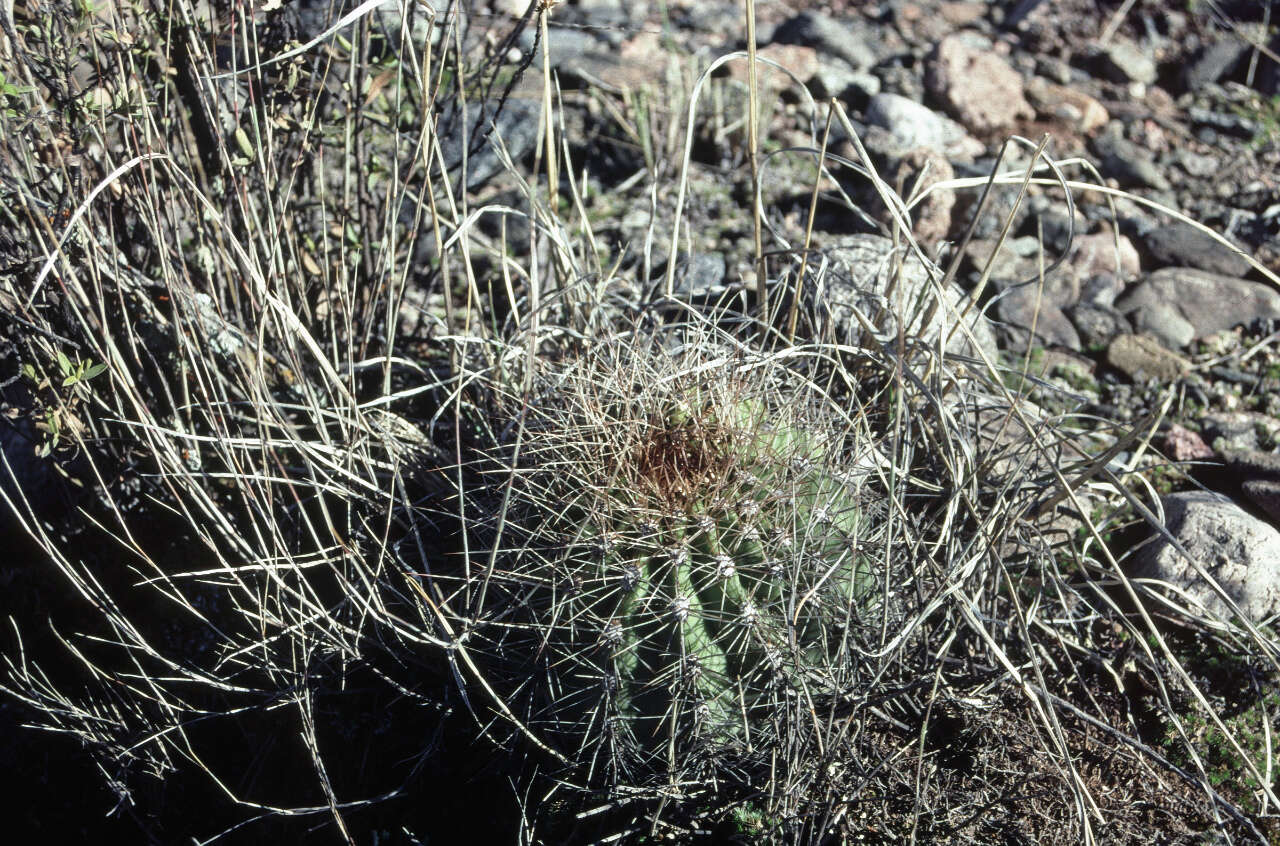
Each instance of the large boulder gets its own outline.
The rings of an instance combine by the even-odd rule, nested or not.
[[[511,97],[471,103],[464,109],[455,101],[444,108],[439,119],[439,141],[445,165],[459,182],[462,166],[466,164],[466,188],[474,191],[504,170],[498,138],[505,153],[514,161],[518,161],[536,146],[542,104],[535,100]]]
[[[1168,531],[1186,551],[1186,556],[1162,535],[1158,535],[1138,553],[1134,563],[1136,576],[1168,583],[1211,612],[1230,619],[1234,614],[1204,576],[1212,578],[1251,621],[1261,621],[1280,612],[1280,530],[1252,516],[1225,496],[1203,491],[1169,494],[1161,499]],[[1175,596],[1175,601],[1187,602]]]
[[[1164,268],[1151,274],[1117,300],[1116,307],[1135,321],[1135,325],[1141,322],[1137,316],[1144,312],[1170,309],[1194,329],[1194,338],[1202,338],[1258,318],[1280,318],[1280,293],[1265,284],[1189,268]]]
[[[1242,277],[1250,272],[1251,266],[1245,257],[1234,252],[1201,230],[1186,224],[1176,222],[1154,228],[1143,236],[1143,244],[1158,266],[1188,267],[1231,277]]]
[[[991,46],[975,42],[968,32],[945,37],[937,46],[926,68],[926,84],[931,94],[966,128],[980,136],[1009,130],[1020,121],[1034,117],[1034,110],[1025,98],[1021,75],[991,50]]]

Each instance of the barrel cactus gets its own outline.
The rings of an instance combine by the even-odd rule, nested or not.
[[[883,580],[873,577],[876,512],[868,500],[871,449],[855,418],[799,368],[777,355],[743,352],[700,333],[696,338],[620,337],[579,355],[534,363],[533,372],[489,380],[487,401],[462,466],[440,473],[455,480],[438,513],[463,517],[462,541],[432,567],[443,611],[475,660],[486,689],[519,731],[551,749],[585,782],[639,788],[718,776],[731,761],[778,759],[778,746],[815,729],[815,702],[828,701],[857,684],[859,644],[883,598]]]

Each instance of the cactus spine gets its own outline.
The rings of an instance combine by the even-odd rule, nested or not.
[[[872,540],[856,468],[856,440],[829,397],[773,356],[746,357],[708,342],[643,348],[634,338],[545,369],[535,380],[521,436],[478,448],[472,489],[456,491],[481,514],[465,526],[473,558],[489,554],[483,607],[472,608],[472,631],[482,640],[493,687],[536,735],[557,746],[590,782],[668,782],[731,755],[769,749],[805,696],[842,689],[850,677],[850,643],[876,594],[863,546]],[[467,579],[455,565],[441,565],[452,591],[467,596]]]

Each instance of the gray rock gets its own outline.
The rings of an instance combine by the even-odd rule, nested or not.
[[[856,71],[867,71],[877,62],[877,55],[873,45],[864,35],[831,16],[819,11],[807,10],[780,24],[774,32],[773,39],[774,43],[797,44],[812,47],[821,52],[842,59]]]
[[[1104,272],[1096,274],[1083,282],[1081,286],[1079,302],[1100,307],[1111,308],[1125,288],[1125,284],[1113,274]]]
[[[1060,203],[1052,204],[1042,204],[1036,201],[1050,199],[1046,197],[1037,197],[1030,203],[1033,219],[1028,225],[1029,230],[1042,236],[1046,247],[1055,254],[1062,255],[1073,243],[1072,239],[1080,238],[1087,230],[1090,223],[1077,211],[1073,218],[1066,214]]]
[[[1183,75],[1183,82],[1187,91],[1195,93],[1202,90],[1205,85],[1217,82],[1232,72],[1249,51],[1249,44],[1240,38],[1225,37],[1220,40],[1206,46],[1199,53],[1185,68]]]
[[[1129,238],[1123,234],[1117,235],[1109,231],[1101,231],[1091,234],[1077,235],[1072,244],[1072,249],[1059,273],[1070,279],[1073,297],[1061,304],[1068,305],[1078,300],[1081,288],[1086,281],[1100,274],[1110,274],[1122,280],[1135,279],[1140,273],[1140,262],[1138,252]]]
[[[847,90],[851,87],[854,76],[860,72],[842,60],[830,57],[824,57],[814,75],[810,85],[811,91],[816,98],[823,99],[833,97],[842,98]],[[880,81],[877,79],[877,94]]]
[[[1030,265],[1031,272],[1019,278],[1014,285],[1010,279],[992,278],[993,284],[1002,291],[1014,288],[1027,291],[1033,298],[1038,296],[1041,302],[1052,305],[1061,310],[1076,303],[1079,298],[1079,286],[1073,277],[1059,270],[1047,274],[1042,281],[1040,276],[1039,255],[1023,260]],[[1043,259],[1046,265],[1054,260],[1053,253],[1046,253]]]
[[[1188,268],[1164,268],[1153,273],[1140,283],[1130,288],[1116,303],[1117,308],[1134,319],[1133,312],[1150,310],[1162,306],[1173,310],[1194,328],[1196,339],[1261,318],[1280,318],[1280,294],[1264,284]]]
[[[882,83],[881,78],[870,72],[856,72],[849,79],[850,85],[845,91],[843,97],[849,103],[859,109],[863,108],[871,98],[881,93]]]
[[[999,241],[995,238],[973,238],[965,247],[964,255],[973,269],[975,280],[989,266],[989,277],[993,285],[1002,290],[1017,284],[1036,279],[1040,265],[1038,260],[1039,244],[1034,237],[1025,236],[1017,238],[1008,238],[1001,244],[998,253],[996,248]]]
[[[1037,55],[1035,59],[1036,73],[1063,86],[1069,85],[1072,81],[1072,71],[1070,65],[1061,59],[1046,55]]]
[[[468,103],[465,125],[456,107],[447,108],[440,118],[440,146],[445,163],[452,175],[461,168],[465,151],[467,163],[466,188],[475,189],[503,170],[494,135],[498,136],[512,160],[517,162],[534,148],[538,136],[541,105],[538,101],[512,97],[506,100],[496,112],[497,103]]]
[[[1191,557],[1183,554],[1160,534],[1134,556],[1134,574],[1140,578],[1157,579],[1173,585],[1211,612],[1229,618],[1234,615],[1196,566],[1215,581],[1249,619],[1259,623],[1280,611],[1280,531],[1253,516],[1224,496],[1210,492],[1196,491],[1162,496],[1167,528]],[[1187,601],[1174,595],[1174,601],[1184,605]]]
[[[1017,232],[1022,228],[1031,212],[1029,204],[1025,200],[1018,205],[1019,185],[997,185],[993,185],[974,229],[974,238],[992,241],[997,238],[1008,219],[1012,216],[1011,232]],[[958,192],[957,203],[953,215],[966,225],[971,221],[976,210],[983,189]],[[990,171],[985,169],[956,167],[958,176],[979,176],[986,178]]]
[[[1187,112],[1187,116],[1195,127],[1207,127],[1218,133],[1236,137],[1242,139],[1251,139],[1264,129],[1259,122],[1238,114],[1195,107],[1191,107]]]
[[[871,98],[865,113],[867,124],[883,128],[904,153],[921,147],[950,157],[971,157],[981,153],[984,148],[977,140],[969,137],[961,125],[917,102],[895,94],[881,93]]]
[[[924,97],[924,86],[922,76],[917,68],[905,67],[896,60],[878,65],[873,69],[873,73],[880,79],[883,91],[905,97],[914,101],[921,101]]]
[[[947,352],[969,355],[973,351],[960,329],[951,332],[956,314],[965,310],[970,300],[954,283],[943,290],[944,303],[938,303],[928,269],[911,253],[905,253],[901,246],[896,253],[892,240],[876,235],[863,234],[843,237],[823,251],[830,262],[819,290],[806,289],[807,309],[822,330],[831,329],[839,338],[856,341],[863,331],[854,311],[860,312],[886,341],[897,335],[900,324],[908,335],[915,335],[927,343],[935,342],[943,330],[951,334]],[[977,306],[968,309],[965,320],[979,347],[990,357],[997,355],[996,338],[990,325]],[[940,280],[942,275],[938,268],[932,267],[933,278]]]
[[[1181,315],[1172,304],[1164,302],[1154,302],[1129,313],[1135,331],[1153,337],[1166,347],[1175,350],[1187,347],[1196,337],[1196,328]]]
[[[1156,341],[1146,336],[1133,334],[1121,334],[1113,339],[1107,349],[1106,360],[1110,366],[1124,373],[1137,382],[1152,381],[1171,382],[1186,374],[1191,366],[1187,360],[1163,347]]]
[[[1148,85],[1154,83],[1157,78],[1157,68],[1154,58],[1146,51],[1131,43],[1123,41],[1115,41],[1093,51],[1092,56],[1092,63],[1097,72],[1111,81],[1122,83],[1136,82]]]
[[[684,297],[694,297],[715,296],[724,292],[724,281],[727,274],[726,260],[722,253],[695,253],[678,266],[675,277],[676,295]]]
[[[1087,219],[1102,226],[1108,227],[1117,224],[1122,233],[1132,238],[1140,239],[1149,231],[1165,222],[1162,218],[1158,218],[1154,213],[1127,197],[1119,196],[1113,198],[1114,212],[1107,202],[1085,204],[1081,209]]]
[[[1272,480],[1252,480],[1244,482],[1241,489],[1249,499],[1270,518],[1273,524],[1280,525],[1280,482]]]
[[[460,26],[465,24],[465,14],[469,5],[455,0],[426,0],[426,5],[435,10],[434,26],[426,8],[421,8],[417,2],[405,4],[403,11],[400,4],[388,2],[376,7],[368,17],[373,30],[380,33],[393,49],[399,49],[402,32],[408,24],[408,31],[403,34],[418,50],[422,49],[429,36],[433,45],[437,45],[454,21]],[[341,0],[332,4],[327,0],[300,0],[293,8],[298,24],[298,40],[307,42],[321,34],[357,5],[353,0]],[[452,16],[445,16],[452,9]]]
[[[1082,350],[1081,339],[1075,328],[1059,306],[1037,295],[1036,286],[1026,285],[1003,292],[996,301],[996,312],[1000,320],[1008,325],[1006,332],[1013,342],[1011,346],[1018,350],[1024,350],[1028,344],[1061,346],[1078,352]]]
[[[744,22],[742,9],[732,4],[710,3],[688,3],[681,7],[682,20],[678,29],[673,29],[670,33],[680,40],[679,31],[706,34],[729,34],[731,41],[740,36]],[[632,10],[630,22],[617,30],[621,36],[619,43],[635,35],[644,25],[645,16],[649,14],[648,4],[624,0],[624,4]],[[757,18],[757,43],[762,46],[772,43],[777,26],[764,16]],[[602,26],[588,14],[582,16],[579,25],[589,27]],[[563,3],[554,13],[559,16],[561,8],[574,8],[568,3]]]
[[[561,58],[558,65],[562,79],[583,82],[617,90],[630,89],[634,90],[646,85],[659,83],[665,66],[664,60],[659,56],[650,58],[642,54],[621,56],[617,51],[589,49]]]
[[[1132,333],[1132,327],[1122,313],[1113,308],[1088,302],[1080,302],[1064,310],[1067,316],[1077,330],[1081,342],[1085,348],[1098,348],[1109,344],[1118,335]]]
[[[1013,262],[1008,259],[1005,250],[1001,251],[992,267],[991,283],[1002,291],[1017,288],[1032,304],[1037,297],[1042,304],[1063,310],[1079,301],[1083,274],[1075,272],[1070,259],[1056,269],[1049,269],[1056,257],[1052,251],[1045,249],[1042,258],[1039,242],[1034,236],[1022,236],[1005,243],[1020,257]],[[982,241],[977,244],[990,252],[989,242]],[[1041,280],[1042,263],[1046,272]],[[969,253],[971,259],[976,257]]]
[[[1275,453],[1252,450],[1239,450],[1223,449],[1220,454],[1229,471],[1237,478],[1241,480],[1252,478],[1280,481],[1280,453]]]
[[[1200,154],[1180,147],[1172,153],[1172,161],[1179,166],[1189,175],[1200,178],[1207,178],[1217,173],[1221,168],[1222,164],[1218,156],[1210,154]]]
[[[1146,249],[1159,266],[1189,267],[1227,276],[1242,277],[1250,271],[1251,267],[1248,261],[1200,230],[1182,223],[1174,223],[1156,228],[1145,235],[1143,242]]]
[[[1115,179],[1125,187],[1145,187],[1163,191],[1169,190],[1171,185],[1156,164],[1151,154],[1146,150],[1121,137],[1111,136],[1105,142],[1099,141],[1096,145],[1101,151],[1100,168],[1104,175]]]
[[[521,33],[519,44],[521,51],[526,54],[536,49],[530,65],[534,69],[542,67],[542,51],[546,49],[551,67],[560,68],[577,58],[601,48],[603,44],[589,31],[577,28],[555,27],[548,28],[547,43],[543,44],[538,36],[536,27],[526,27]]]
[[[811,87],[814,95],[819,98],[835,97],[846,101],[860,110],[874,96],[881,91],[881,83],[879,78],[869,72],[857,70],[841,59],[826,57],[819,65],[812,82]]]
[[[1237,411],[1233,412],[1212,412],[1204,414],[1199,420],[1204,440],[1217,451],[1236,454],[1265,454],[1260,449],[1264,440],[1269,445],[1275,442],[1280,431],[1280,421],[1265,414],[1253,411]]]
[[[566,6],[556,10],[556,17],[566,23],[594,26],[600,30],[608,30],[621,31],[620,35],[625,34],[626,28],[635,23],[636,5],[625,0],[579,0],[576,4]],[[524,2],[522,7],[527,8],[529,2]]]

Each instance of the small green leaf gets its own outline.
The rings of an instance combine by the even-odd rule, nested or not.
[[[73,372],[73,367],[67,356],[60,350],[56,353],[58,365],[61,371],[64,376],[70,376]]]
[[[251,162],[256,158],[256,150],[247,133],[243,128],[237,127],[234,133],[234,139],[238,148],[245,159]]]
[[[87,380],[99,375],[107,370],[107,365],[104,363],[97,363],[89,366],[82,377]]]

